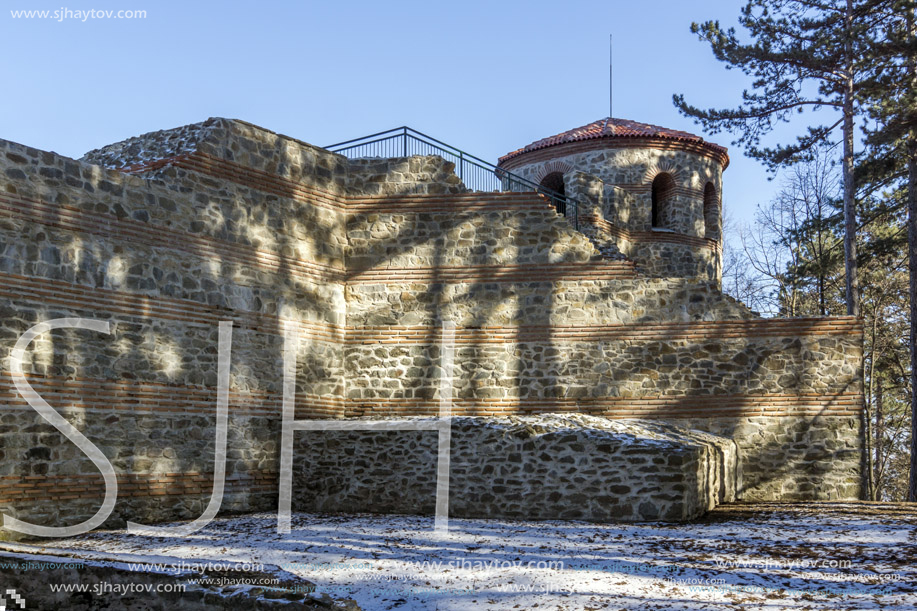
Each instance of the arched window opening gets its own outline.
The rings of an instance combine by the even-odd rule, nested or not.
[[[544,177],[540,183],[540,186],[555,192],[563,196],[565,195],[565,187],[563,174],[560,172],[551,172]]]
[[[651,191],[652,195],[651,224],[652,228],[666,228],[670,214],[670,210],[675,192],[675,182],[671,175],[667,173],[660,173],[654,178]]]
[[[705,237],[716,240],[720,240],[719,205],[719,200],[717,191],[712,182],[708,182],[705,187],[703,208]]]
[[[559,195],[561,199],[553,201],[554,206],[559,214],[566,214],[565,190],[565,186],[563,173],[554,171],[548,174],[541,181],[539,185]]]

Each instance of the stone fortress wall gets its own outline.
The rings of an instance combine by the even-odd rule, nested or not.
[[[108,456],[119,475],[120,496],[110,524],[197,517],[206,506],[212,481],[218,320],[233,320],[226,512],[276,508],[284,321],[298,323],[300,336],[296,386],[297,418],[424,417],[438,413],[442,320],[456,322],[452,515],[592,519],[688,519],[725,500],[855,498],[860,494],[862,329],[851,318],[762,320],[718,290],[716,269],[668,275],[618,247],[616,256],[603,255],[601,234],[575,231],[539,194],[468,192],[441,157],[355,161],[240,121],[213,118],[203,123],[131,139],[73,159],[0,140],[0,396],[0,512],[34,523],[65,526],[93,515],[103,496],[103,479],[89,459],[29,407],[13,386],[7,359],[17,338],[38,321],[75,316],[111,321],[110,336],[81,330],[53,331],[32,344],[24,367],[31,385]],[[434,499],[435,433],[297,433],[294,509],[427,512]],[[673,236],[609,218],[603,185],[602,220],[626,233],[614,239],[652,249],[688,248],[691,267],[704,248],[664,241]]]
[[[3,365],[0,390],[4,398],[0,470],[3,513],[49,526],[73,523],[94,514],[102,494],[102,477],[81,451],[37,415],[13,388],[6,360],[18,336],[38,321],[75,316],[111,321],[111,336],[72,330],[54,332],[33,344],[24,368],[34,388],[106,454],[119,474],[118,517],[149,521],[199,515],[208,500],[212,481],[216,394],[217,325],[220,320],[234,321],[226,509],[240,511],[270,508],[276,489],[282,320],[301,323],[301,400],[338,404],[344,396],[341,340],[344,326],[344,235],[339,193],[344,191],[342,161],[315,147],[283,144],[287,141],[240,123],[213,121],[130,143],[124,154],[134,168],[125,173],[3,141],[2,146],[2,217],[0,355]]]

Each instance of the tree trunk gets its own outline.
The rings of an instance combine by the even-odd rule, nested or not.
[[[864,403],[865,420],[865,449],[866,469],[867,499],[875,501],[877,480],[874,474],[878,464],[878,454],[873,462],[873,448],[877,447],[872,437],[874,412],[870,407],[875,404],[876,397],[875,392],[875,363],[877,356],[876,342],[878,317],[878,306],[873,311],[873,318],[872,331],[870,336],[869,383],[866,390],[866,399]]]
[[[917,134],[911,133],[908,144],[908,213],[907,222],[909,273],[910,327],[911,433],[910,468],[908,491],[908,501],[917,502],[917,140]]]
[[[818,292],[819,310],[820,316],[826,316],[827,314],[826,310],[825,295],[825,281],[822,272],[819,272],[818,283]]]
[[[874,473],[872,481],[872,501],[877,501],[881,499],[879,465],[883,464],[881,458],[883,445],[882,440],[884,432],[884,421],[883,406],[884,398],[881,380],[877,382],[875,398],[875,417],[876,421],[875,430],[875,435],[873,440],[875,456],[874,463]]]
[[[817,254],[817,280],[818,304],[820,316],[827,316],[826,299],[826,282],[827,268],[824,250],[824,246],[825,238],[823,234],[825,223],[822,209],[821,198],[819,195],[819,201],[817,205],[817,222],[816,243],[815,250]]]
[[[846,64],[846,74],[843,107],[843,167],[845,228],[844,237],[846,299],[847,315],[859,316],[859,295],[857,277],[856,244],[856,218],[855,195],[853,176],[854,118],[853,101],[854,97],[853,50],[853,0],[847,0],[847,9],[845,18],[847,34],[845,46]]]
[[[908,135],[906,148],[908,175],[908,189],[907,198],[908,210],[907,223],[909,278],[910,325],[910,347],[911,433],[910,461],[907,501],[917,502],[917,132],[912,129]],[[913,14],[909,12],[907,16],[909,36],[911,43],[917,35]],[[910,64],[911,88],[917,87],[917,64],[912,59]]]

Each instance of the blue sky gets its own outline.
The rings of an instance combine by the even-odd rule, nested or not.
[[[700,133],[700,127],[678,114],[671,102],[672,93],[685,93],[689,102],[702,106],[735,104],[748,81],[739,71],[728,71],[689,30],[690,22],[711,19],[733,24],[743,0],[680,1],[676,0],[540,2],[320,1],[246,3],[133,0],[4,0],[0,31],[5,96],[0,97],[0,137],[76,157],[95,147],[146,132],[196,122],[211,116],[237,117],[321,146],[406,124],[490,161],[531,141],[608,116],[608,34],[615,35],[614,116]],[[775,189],[761,166],[730,145],[731,165],[725,176],[724,202],[737,218],[750,220],[755,204],[769,200]],[[146,10],[146,19],[13,19],[10,10]],[[706,138],[730,146],[729,133]]]

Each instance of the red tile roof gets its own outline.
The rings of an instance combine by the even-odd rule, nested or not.
[[[639,138],[668,140],[699,144],[719,155],[726,156],[726,148],[703,140],[703,138],[690,133],[624,119],[604,118],[586,125],[546,138],[534,142],[524,147],[500,157],[499,162],[501,164],[515,157],[529,152],[567,143],[596,139]]]

